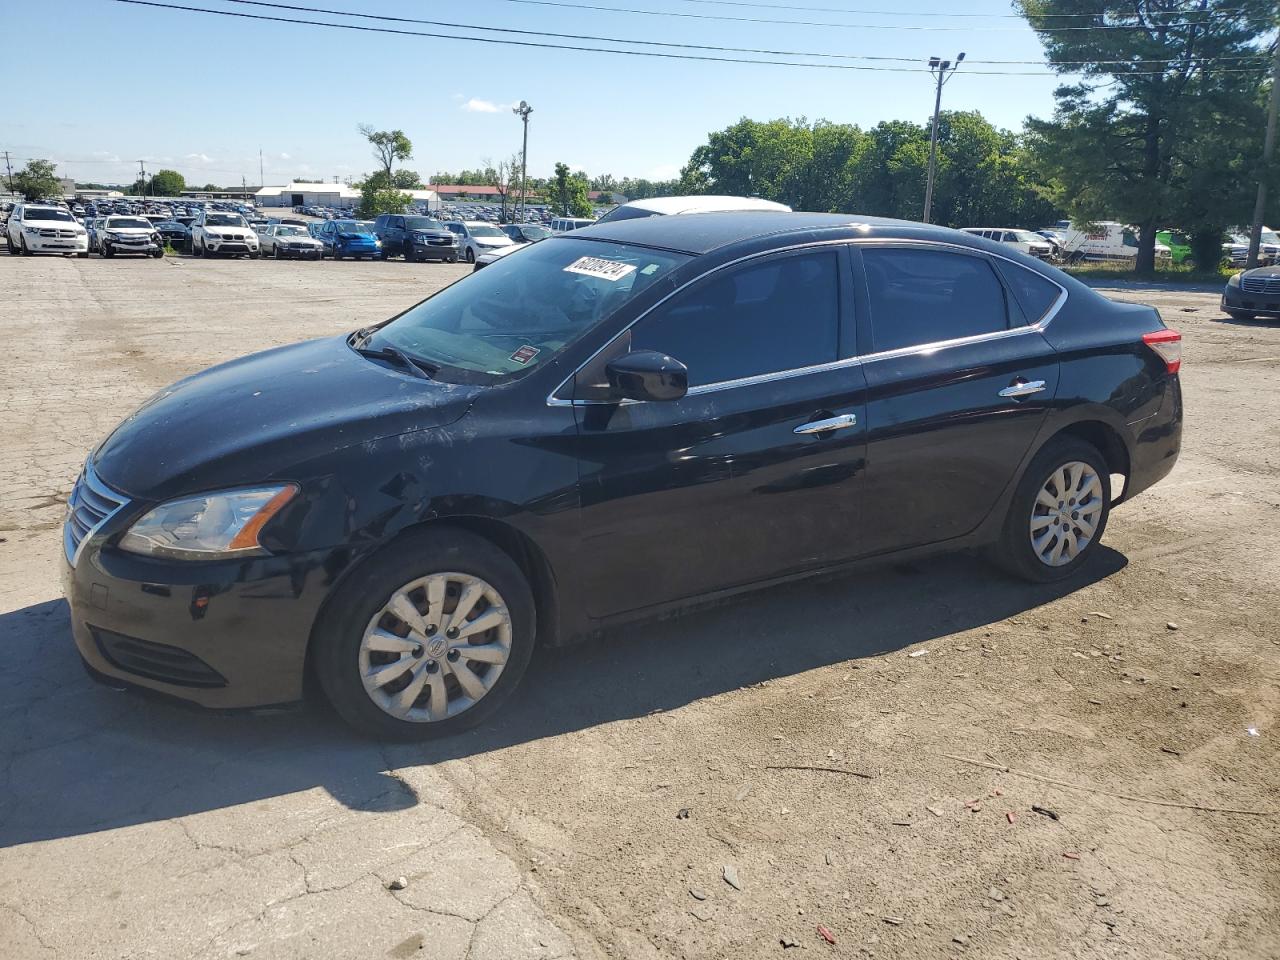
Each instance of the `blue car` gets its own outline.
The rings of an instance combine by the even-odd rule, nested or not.
[[[361,220],[330,220],[322,225],[316,234],[323,244],[323,256],[332,256],[336,261],[348,257],[355,259],[379,259],[381,255],[381,244],[374,233],[372,224]]]

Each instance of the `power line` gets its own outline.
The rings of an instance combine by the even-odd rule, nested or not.
[[[920,11],[858,9],[755,2],[744,0],[681,0],[681,2],[709,5],[778,10],[878,16],[921,16]],[[1024,14],[1013,13],[934,12],[929,12],[926,16],[940,18],[1022,19]],[[1219,10],[1157,11],[1157,13],[1171,15],[1180,13],[1203,14],[1209,18],[1199,22],[1209,22],[1218,15],[1224,13],[1243,12],[1242,7]],[[1064,14],[1039,14],[1040,19],[1096,19],[1102,13],[1068,13]]]
[[[719,52],[841,60],[857,60],[919,64],[918,57],[849,54],[735,47],[564,33],[373,14],[255,0],[224,0],[224,2],[275,9],[398,23],[408,23],[458,29],[474,30],[582,41],[603,42],[680,49],[714,51]],[[1100,61],[1058,61],[1062,65],[1081,65],[1087,63],[1122,64],[1164,64],[1181,62],[1182,58]],[[1043,66],[1044,60],[993,60],[971,59],[970,64]],[[1203,62],[1210,60],[1260,60],[1269,54],[1264,51],[1254,55],[1249,55],[1199,59]]]
[[[868,72],[919,72],[919,68],[831,63],[818,63],[660,52],[652,50],[630,50],[485,37],[468,36],[353,24],[347,24],[214,9],[148,0],[111,0],[117,3],[251,20],[313,26],[362,32],[454,40],[491,45],[574,51],[673,60],[761,65]],[[1055,76],[1055,71],[1015,71],[973,70],[968,75],[1021,76]],[[1125,76],[1162,76],[1166,70],[1132,71]],[[1258,69],[1228,68],[1219,73],[1255,73]],[[631,41],[620,40],[612,42],[627,43]]]
[[[1000,32],[1023,31],[1023,27],[921,25],[917,24],[856,24],[822,21],[783,19],[653,10],[610,6],[566,0],[499,0],[499,2],[659,17],[674,17],[712,21],[754,23],[774,25],[808,26],[841,29],[878,30],[904,30],[922,32]],[[1106,30],[1144,30],[1142,23],[1039,28],[1038,33],[1051,33]],[[1239,18],[1223,20],[1174,23],[1159,22],[1159,26],[1166,29],[1205,25],[1211,23],[1227,23]],[[1275,25],[1267,19],[1247,18],[1242,22],[1262,24],[1269,28]]]

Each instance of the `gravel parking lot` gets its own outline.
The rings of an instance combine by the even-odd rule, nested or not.
[[[941,558],[783,588],[569,650],[540,653],[510,707],[484,729],[431,745],[382,747],[356,738],[320,707],[270,714],[213,714],[97,688],[80,671],[59,589],[60,528],[66,496],[90,445],[157,388],[210,364],[277,344],[348,330],[396,312],[469,269],[441,264],[196,261],[180,256],[159,261],[0,257],[0,331],[8,348],[0,385],[0,947],[5,959],[56,958],[756,958],[798,949],[877,958],[1259,958],[1280,956],[1280,574],[1280,324],[1231,322],[1217,311],[1218,292],[1130,285],[1109,294],[1155,304],[1184,335],[1185,438],[1181,461],[1168,479],[1112,516],[1103,553],[1082,580],[1039,589],[1009,580],[968,556]]]

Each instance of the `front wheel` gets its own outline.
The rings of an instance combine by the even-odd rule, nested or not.
[[[315,661],[320,684],[338,713],[358,730],[379,739],[418,740],[449,735],[477,725],[497,710],[517,686],[531,658],[536,629],[534,601],[527,579],[512,558],[489,541],[465,531],[441,528],[408,535],[371,558],[341,585],[316,629]]]
[[[22,256],[32,256],[32,253],[28,246],[24,236],[20,236],[20,251]]]
[[[1034,458],[1018,484],[1010,505],[1000,542],[994,548],[993,559],[1013,575],[1030,581],[1044,583],[1066,579],[1087,563],[1101,539],[1110,513],[1110,474],[1105,460],[1094,446],[1074,437],[1062,437],[1047,444]]]
[[[108,243],[103,243],[101,246],[101,256],[105,258],[113,258],[115,251]]]
[[[465,254],[466,263],[475,264],[476,256],[473,248],[467,247]]]
[[[1227,309],[1225,312],[1234,319],[1240,321],[1251,321],[1255,319],[1257,315],[1252,312],[1239,310]]]

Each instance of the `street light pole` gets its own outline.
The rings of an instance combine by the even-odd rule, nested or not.
[[[941,98],[943,85],[956,70],[965,57],[965,52],[960,52],[955,61],[943,60],[935,56],[928,61],[930,71],[936,79],[936,91],[928,165],[926,192],[922,219],[926,223],[930,222],[932,202],[936,175],[936,159]]]
[[[527,218],[527,149],[529,116],[534,110],[526,101],[522,100],[518,106],[513,108],[513,113],[521,117],[523,124],[523,141],[521,159],[522,168],[521,173],[521,193],[519,211],[521,223]]]

